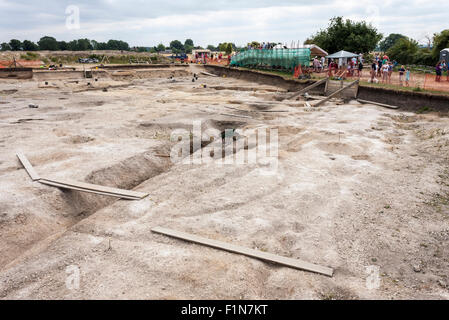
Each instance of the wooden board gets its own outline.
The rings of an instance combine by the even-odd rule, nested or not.
[[[320,80],[309,86],[297,92],[296,92],[292,95],[287,98],[288,99],[292,99],[301,95],[322,84],[326,82],[327,83],[328,78],[327,78]]]
[[[200,73],[204,75],[215,77],[218,77],[218,75],[212,74],[207,72],[201,71]]]
[[[28,160],[25,155],[21,153],[16,153],[17,156],[24,167],[28,174],[34,182],[35,181],[40,179],[40,178],[36,171],[34,169],[31,164]]]
[[[357,99],[357,101],[363,104],[371,104],[381,106],[386,108],[395,109],[399,109],[399,107],[397,106],[390,105],[376,102],[370,101],[359,99]]]
[[[134,200],[140,200],[140,198],[132,197],[128,197],[123,195],[119,195],[115,194],[102,192],[93,190],[85,189],[58,183],[56,182],[44,179],[39,179],[38,182],[43,184],[60,188],[65,189],[73,190],[77,191],[90,193],[107,196],[110,196],[123,199]]]
[[[152,228],[152,232],[165,235],[179,239],[188,241],[235,253],[236,253],[270,262],[297,269],[309,271],[332,277],[333,273],[333,269],[292,258],[285,257],[263,252],[248,248],[223,242],[200,237],[186,233],[168,229],[160,227]]]
[[[338,90],[334,92],[322,100],[313,105],[315,106],[313,107],[317,107],[322,104],[328,101],[335,96],[346,90],[347,90],[357,84],[358,86],[359,80],[355,80],[357,81],[352,82],[346,86],[345,86]]]
[[[135,200],[145,198],[149,194],[144,193],[126,190],[108,187],[86,183],[69,180],[55,179],[44,177],[38,181],[44,184],[51,185],[63,188],[72,189],[79,191],[108,195],[120,198],[129,199]]]

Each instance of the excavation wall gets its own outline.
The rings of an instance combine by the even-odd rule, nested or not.
[[[430,111],[449,112],[449,95],[437,94],[426,92],[420,92],[396,90],[378,87],[365,86],[361,85],[359,87],[358,98],[375,102],[399,106],[401,110],[416,111],[421,111],[425,110]],[[276,75],[255,70],[244,70],[212,65],[205,66],[207,71],[221,76],[225,75],[231,77],[256,82],[262,84],[276,85],[291,91],[296,91],[306,87],[314,82],[313,80],[306,81],[302,80],[286,79],[280,75]],[[311,93],[323,93],[325,85],[321,85],[311,91]]]

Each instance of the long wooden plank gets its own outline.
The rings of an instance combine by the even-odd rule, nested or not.
[[[16,156],[17,156],[27,172],[33,181],[39,180],[40,178],[38,174],[34,169],[33,167],[24,154],[20,153],[17,153]]]
[[[60,185],[64,185],[68,187],[74,187],[80,189],[86,190],[86,192],[92,191],[96,192],[100,192],[121,197],[128,197],[141,199],[149,195],[148,194],[139,192],[108,187],[70,180],[64,179],[55,179],[44,177],[40,180],[44,180],[46,182],[52,182]]]
[[[386,108],[395,109],[399,109],[399,107],[397,106],[390,105],[376,102],[370,101],[359,99],[356,100],[360,102],[360,103],[367,104],[371,104],[381,106]]]
[[[101,195],[114,197],[123,199],[134,200],[140,200],[140,198],[124,196],[125,195],[120,195],[109,193],[102,192],[93,190],[85,189],[58,183],[56,182],[44,179],[39,179],[38,182],[43,184],[60,188],[65,189],[73,190],[83,192],[91,193]]]
[[[281,256],[252,249],[215,240],[205,238],[174,230],[172,230],[160,227],[152,228],[152,232],[165,235],[179,239],[189,241],[195,243],[200,244],[227,251],[240,254],[262,260],[275,263],[289,267],[313,272],[332,277],[334,269],[326,267],[291,258]]]
[[[207,72],[201,71],[200,73],[204,75],[215,77],[218,77],[218,75],[212,74]]]
[[[288,99],[292,99],[299,96],[300,95],[311,90],[312,89],[326,82],[327,82],[328,78],[327,78],[320,80],[309,86],[297,92],[296,92],[292,95],[287,98]]]
[[[320,101],[313,105],[315,106],[313,107],[317,107],[322,104],[328,101],[333,97],[337,95],[343,91],[350,88],[356,84],[360,83],[359,82],[359,80],[356,80],[348,85],[336,91],[328,96],[324,99]]]

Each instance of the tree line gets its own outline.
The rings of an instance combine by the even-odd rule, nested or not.
[[[120,40],[110,40],[107,42],[100,42],[88,39],[79,39],[68,42],[64,41],[59,41],[55,38],[50,36],[44,36],[36,43],[29,40],[22,41],[15,39],[0,44],[0,51],[37,51],[41,50],[56,51],[79,51],[102,50],[112,50],[131,51],[157,53],[169,50],[176,54],[179,53],[192,53],[192,50],[197,49],[204,49],[200,46],[195,46],[192,39],[186,39],[183,44],[180,40],[172,40],[168,47],[161,43],[159,45],[151,47],[130,47],[128,43]],[[237,48],[234,43],[220,43],[218,46],[208,45],[207,49],[214,51],[230,52],[237,50]]]
[[[118,50],[129,51],[130,47],[128,43],[120,40],[110,40],[107,42],[98,42],[94,40],[84,39],[73,40],[69,42],[63,41],[57,41],[54,37],[47,36],[43,37],[36,43],[29,40],[22,41],[15,39],[10,40],[9,43],[4,42],[1,45],[0,51],[36,51],[40,50],[59,51],[77,51],[100,50]]]
[[[449,29],[434,34],[433,37],[428,37],[428,45],[425,47],[420,46],[417,41],[401,34],[391,34],[384,38],[383,34],[370,24],[364,22],[355,22],[348,19],[344,20],[343,17],[336,17],[331,19],[328,27],[319,31],[306,40],[304,44],[315,44],[330,53],[334,53],[341,50],[349,51],[355,53],[362,53],[367,54],[374,51],[380,51],[386,53],[390,58],[402,64],[434,65],[438,62],[440,55],[440,51],[449,47]]]

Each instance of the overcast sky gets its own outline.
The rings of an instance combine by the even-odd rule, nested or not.
[[[0,43],[13,39],[38,41],[44,35],[54,36],[59,40],[67,41],[80,38],[86,38],[104,41],[115,39],[127,41],[131,46],[152,46],[162,42],[167,46],[171,40],[177,39],[183,42],[187,38],[193,38],[195,45],[205,46],[222,42],[233,42],[241,46],[252,40],[290,43],[294,41],[303,41],[318,30],[327,26],[329,19],[335,16],[341,16],[355,20],[365,20],[371,22],[385,35],[392,33],[402,33],[425,44],[425,36],[449,28],[448,0],[384,0],[380,1],[364,0],[326,0],[304,1],[282,0],[258,0],[254,1],[236,0],[185,0],[181,1],[169,0],[125,0],[73,1],[57,0],[0,0]],[[72,5],[79,8],[80,16],[79,29],[67,28],[66,21],[70,14],[66,14],[67,7]]]

